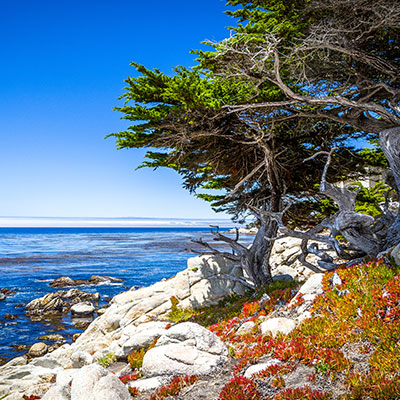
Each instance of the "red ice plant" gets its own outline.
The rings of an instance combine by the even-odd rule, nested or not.
[[[234,377],[228,384],[226,384],[223,388],[219,395],[219,400],[261,400],[261,396],[257,389],[256,384],[252,380],[242,376]]]
[[[128,387],[128,390],[131,396],[134,397],[138,396],[139,394],[139,390],[135,387]]]
[[[189,386],[194,384],[199,378],[195,375],[180,377],[175,377],[168,385],[162,386],[153,394],[147,400],[162,400],[167,397],[171,396],[175,396],[179,394],[179,393],[185,386]]]
[[[137,379],[141,378],[141,374],[139,373],[133,373],[135,374],[125,375],[124,375],[120,377],[119,378],[123,384],[125,384],[131,381],[137,380]]]
[[[281,392],[274,397],[274,400],[328,400],[332,397],[330,393],[323,393],[319,391],[312,390],[307,386],[303,387],[305,388],[286,389]]]

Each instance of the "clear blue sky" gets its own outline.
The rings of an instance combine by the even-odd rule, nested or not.
[[[212,212],[208,204],[189,195],[181,186],[180,177],[172,171],[143,169],[134,171],[143,158],[143,151],[130,150],[116,151],[113,139],[103,139],[107,134],[125,129],[127,125],[112,108],[118,105],[117,97],[123,93],[124,78],[135,73],[129,62],[134,61],[169,72],[174,65],[194,66],[193,56],[189,52],[191,48],[199,48],[203,39],[220,40],[230,34],[225,27],[234,24],[223,12],[225,8],[224,1],[216,0],[189,1],[185,0],[110,1],[72,0],[2,1],[0,18],[0,216],[119,217],[169,217],[200,218],[223,217]]]

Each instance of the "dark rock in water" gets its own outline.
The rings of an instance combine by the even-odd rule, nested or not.
[[[11,347],[16,351],[20,352],[24,351],[28,351],[29,350],[31,346],[22,344],[14,344],[9,346]]]
[[[74,286],[78,285],[75,283],[78,282],[68,277],[59,277],[50,283],[50,286],[53,287],[61,287]]]
[[[57,334],[47,334],[49,335],[44,335],[39,337],[38,339],[41,340],[45,340],[55,342],[65,342],[65,338],[61,335]]]
[[[81,329],[84,330],[90,325],[91,321],[85,320],[77,320],[77,319],[74,321],[72,321],[77,329]]]
[[[0,294],[0,300],[5,300],[6,298],[5,294],[1,293]]]
[[[91,301],[98,302],[101,296],[97,293],[90,293],[84,292],[78,289],[71,289],[67,291],[60,291],[49,293],[43,297],[35,299],[26,305],[27,315],[46,318],[49,315],[56,313],[67,313],[73,305],[87,301]]]
[[[0,293],[1,293],[7,296],[12,295],[18,292],[16,290],[12,290],[7,288],[2,288],[1,290],[0,288]]]
[[[17,319],[17,316],[10,314],[6,314],[2,317],[6,320],[13,320]]]
[[[89,283],[94,284],[113,283],[118,283],[123,282],[123,279],[111,277],[109,276],[100,276],[94,275],[89,278]]]
[[[123,282],[122,279],[106,276],[99,276],[93,275],[87,280],[78,279],[80,280],[74,280],[68,277],[60,277],[51,282],[50,285],[52,287],[65,287],[85,285],[97,285],[101,284],[114,283]]]

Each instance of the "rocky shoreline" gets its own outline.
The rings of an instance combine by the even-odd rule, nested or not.
[[[229,362],[228,350],[222,341],[213,333],[199,325],[191,322],[172,323],[169,317],[175,299],[181,309],[194,309],[214,304],[229,295],[243,295],[246,289],[241,283],[227,279],[222,276],[230,275],[241,278],[242,270],[229,261],[217,256],[200,256],[189,259],[187,269],[171,278],[137,290],[133,288],[114,297],[102,316],[97,317],[73,344],[64,344],[47,354],[43,354],[50,349],[39,342],[29,356],[17,357],[0,368],[0,397],[7,395],[8,400],[21,399],[21,396],[40,396],[44,399],[75,400],[96,398],[119,399],[131,398],[128,389],[129,385],[123,385],[118,377],[130,370],[127,358],[133,351],[145,351],[158,338],[156,345],[145,352],[141,369],[143,377],[134,381],[134,386],[141,392],[153,390],[169,381],[176,375],[195,375],[208,377],[220,373]],[[277,244],[274,256],[275,261],[273,271],[277,279],[305,279],[311,276],[303,290],[306,301],[294,318],[277,317],[265,321],[261,327],[263,332],[288,332],[307,316],[307,309],[320,288],[320,277],[294,263],[288,266],[281,262],[294,257],[299,244],[294,240]],[[112,353],[120,365],[113,372],[99,365],[99,361],[106,359]],[[242,331],[252,328],[250,324],[243,323]],[[36,299],[31,304],[42,304],[44,299]],[[48,303],[54,300],[54,294],[48,294]],[[80,289],[70,289],[67,294]],[[95,386],[87,387],[89,381]],[[65,305],[59,304],[61,310]],[[104,392],[104,397],[99,395]]]

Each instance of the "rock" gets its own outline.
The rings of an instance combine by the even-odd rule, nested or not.
[[[332,276],[329,280],[330,284],[331,282],[332,287],[336,287],[341,285],[342,283],[342,281],[340,277],[336,271],[335,271]]]
[[[26,356],[22,356],[14,358],[7,363],[7,366],[16,366],[25,365],[27,364],[27,360]]]
[[[248,321],[244,323],[238,328],[238,329],[236,333],[238,335],[244,335],[250,333],[256,328],[256,324],[252,321]]]
[[[166,327],[168,324],[167,322],[157,321],[142,324],[137,327],[131,325],[122,330],[121,338],[117,343],[118,347],[115,352],[116,356],[122,358],[126,357],[134,350],[138,350],[147,347],[154,342],[154,340],[158,338],[167,332]]]
[[[271,366],[277,364],[281,364],[281,361],[277,359],[272,359],[262,363],[252,365],[245,370],[244,376],[247,378],[251,378],[254,374],[258,373]]]
[[[76,281],[68,277],[59,277],[50,283],[50,286],[53,287],[62,287],[75,286],[75,283]]]
[[[12,295],[18,292],[16,290],[12,290],[7,288],[2,288],[1,290],[0,288],[0,293],[1,293],[7,296]]]
[[[86,301],[98,301],[101,296],[97,293],[89,293],[81,291],[78,289],[71,289],[67,291],[59,291],[47,294],[43,297],[35,299],[26,305],[27,314],[31,316],[38,316],[41,318],[49,314],[56,313],[66,312],[70,309],[72,305]]]
[[[92,303],[86,302],[82,302],[77,304],[76,304],[71,307],[71,313],[75,315],[82,316],[92,315],[95,310],[95,308]]]
[[[30,366],[34,366],[41,367],[49,369],[53,369],[57,368],[61,366],[59,362],[52,356],[52,355],[48,354],[44,356],[39,356],[30,362]]]
[[[259,301],[258,302],[261,310],[265,309],[266,306],[269,300],[271,300],[271,297],[267,294],[263,294]]]
[[[107,283],[120,283],[124,281],[123,279],[106,276],[101,276],[93,275],[88,279],[89,284],[93,284],[95,285]]]
[[[40,357],[46,354],[48,350],[48,346],[44,343],[42,342],[38,342],[40,343],[35,343],[34,345],[30,347],[28,354],[32,357]]]
[[[296,257],[301,254],[300,246],[301,239],[286,237],[281,239],[276,240],[271,253],[270,262],[273,277],[281,275],[289,275],[293,278],[300,281],[307,279],[315,273],[308,268],[305,267]],[[307,257],[307,261],[314,265],[318,266],[317,261],[320,259],[315,255],[309,254]],[[328,253],[335,258],[336,256],[333,251]]]
[[[139,392],[149,391],[152,390],[152,391],[158,389],[159,387],[164,385],[168,383],[169,379],[164,377],[154,377],[150,378],[146,378],[133,381],[129,382],[128,386],[137,388]]]
[[[94,320],[76,342],[77,346],[86,350],[90,348],[89,352],[96,352],[110,346],[116,340],[109,335],[130,325],[137,325],[156,320],[169,320],[168,315],[171,309],[171,303],[170,299],[173,295],[179,302],[177,307],[186,308],[193,308],[215,304],[228,295],[237,294],[243,294],[246,289],[242,285],[227,279],[220,279],[220,274],[242,276],[242,270],[238,265],[221,257],[208,255],[188,259],[188,268],[168,280],[158,282],[150,286],[124,292],[116,296],[111,300],[110,305],[102,315]]]
[[[318,273],[313,275],[303,284],[298,293],[291,301],[288,306],[294,305],[297,300],[299,294],[302,294],[304,301],[313,301],[316,296],[323,293],[322,283],[322,279],[324,275],[322,273]]]
[[[71,388],[68,386],[61,386],[56,384],[51,387],[41,399],[44,400],[71,400]]]
[[[113,374],[109,374],[101,379],[95,384],[93,391],[93,400],[132,400],[132,398],[127,387]],[[85,398],[81,400],[86,400]]]
[[[84,330],[89,326],[92,321],[92,319],[86,319],[82,320],[79,318],[72,318],[71,321],[74,324],[75,328]],[[79,337],[81,334],[80,332]]]
[[[87,280],[80,279],[76,280],[70,278],[65,276],[64,277],[60,277],[54,280],[50,284],[50,286],[55,288],[66,287],[86,285],[95,285],[111,283],[116,283],[123,282],[123,279],[115,278],[107,276],[101,276],[93,275]]]
[[[399,265],[400,265],[400,242],[398,245],[394,247],[390,254],[391,254],[391,257],[393,257],[396,264]]]
[[[84,366],[92,364],[94,361],[94,357],[89,354],[88,352],[81,351],[77,351],[72,354],[71,359],[73,369],[74,368],[80,368]]]
[[[17,319],[17,316],[15,315],[10,314],[6,314],[2,317],[7,320],[13,320]]]
[[[260,324],[262,334],[270,334],[274,337],[279,333],[286,335],[293,331],[296,327],[296,323],[294,320],[287,318],[270,318]]]
[[[143,361],[142,371],[145,377],[150,377],[170,375],[209,375],[218,371],[228,360],[227,356],[228,352],[224,344],[215,334],[199,325],[189,322],[185,322],[174,326],[167,331],[167,333],[160,337],[155,347],[149,350],[145,355]]]
[[[104,368],[96,364],[91,365],[80,368],[80,372],[73,377],[71,385],[71,399],[76,400],[131,400],[131,397],[127,388],[116,376],[110,373]]]
[[[18,352],[27,351],[29,350],[31,346],[23,344],[14,344],[9,346],[14,349],[14,350]]]
[[[44,340],[56,342],[65,342],[65,338],[61,335],[57,334],[47,334],[49,335],[44,335],[39,337],[38,339],[40,340]]]
[[[75,342],[81,335],[81,333],[77,333],[72,336],[72,341]]]
[[[309,380],[306,378],[316,371],[315,370],[314,367],[309,367],[299,363],[294,371],[289,374],[285,376],[285,383],[287,388],[293,388],[291,389],[299,388],[303,388],[304,386],[309,384]]]
[[[5,294],[1,293],[0,294],[0,300],[5,300],[6,298]]]
[[[90,400],[94,399],[94,386],[100,379],[108,374],[107,370],[101,366],[97,364],[91,364],[80,369],[80,373],[75,375],[72,380],[71,385],[71,399],[78,400]]]

